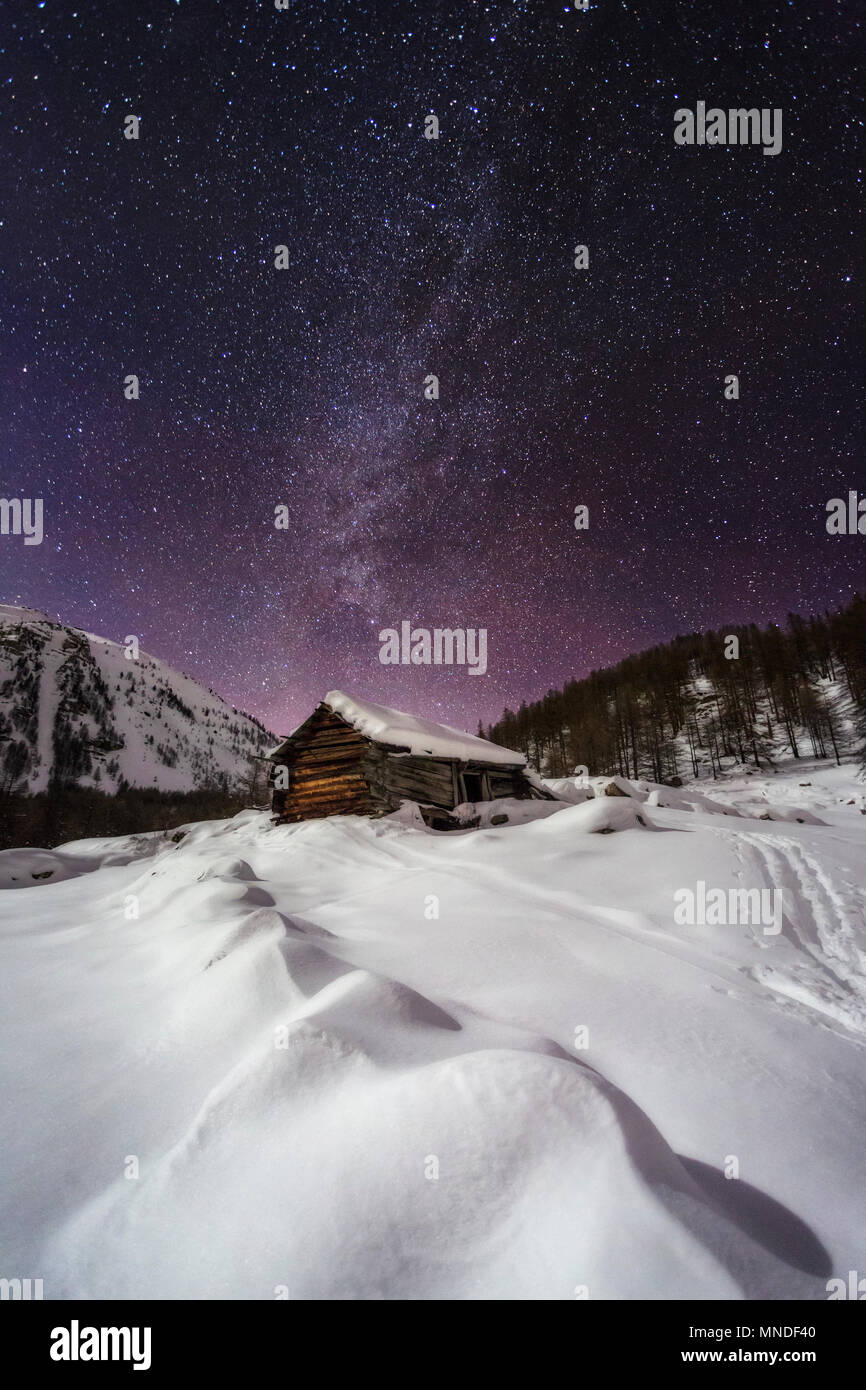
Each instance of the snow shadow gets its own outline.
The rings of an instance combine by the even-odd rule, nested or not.
[[[703,1162],[678,1155],[680,1161],[690,1176],[724,1214],[754,1240],[775,1256],[805,1273],[827,1279],[833,1272],[832,1257],[809,1226],[782,1204],[764,1192],[739,1179],[727,1179],[722,1172]]]

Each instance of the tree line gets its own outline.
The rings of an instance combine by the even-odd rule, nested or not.
[[[843,758],[856,749],[863,760],[866,743],[866,600],[858,594],[843,610],[805,619],[791,613],[785,626],[752,624],[678,637],[548,693],[538,701],[505,710],[500,720],[481,733],[492,742],[524,752],[532,766],[552,777],[570,775],[578,765],[587,767],[591,775],[618,775],[666,783],[681,776],[712,777],[741,763],[767,768],[781,755]]]
[[[122,786],[116,794],[107,794],[97,789],[59,785],[44,793],[0,798],[0,850],[24,846],[52,847],[80,839],[122,836],[152,831],[169,834],[180,825],[195,821],[228,818],[251,804],[245,793],[212,786],[182,793],[161,791],[154,788]]]

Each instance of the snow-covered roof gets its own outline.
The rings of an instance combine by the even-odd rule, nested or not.
[[[408,750],[412,754],[467,761],[475,761],[506,766],[524,766],[527,760],[523,754],[504,748],[462,731],[348,695],[337,689],[326,694],[324,703],[371,741]],[[272,757],[285,741],[267,755]]]

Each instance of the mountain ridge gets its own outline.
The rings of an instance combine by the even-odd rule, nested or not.
[[[259,722],[184,673],[142,650],[134,660],[121,643],[64,623],[38,610],[0,603],[0,791],[37,794],[53,786],[93,787],[110,794],[134,786],[181,793],[209,786],[229,792],[250,781],[257,761],[276,737]]]

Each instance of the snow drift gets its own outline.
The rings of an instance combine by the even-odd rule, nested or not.
[[[860,1161],[866,1116],[863,822],[850,772],[816,769],[807,790],[776,777],[780,803],[807,798],[822,823],[772,825],[749,813],[753,788],[714,789],[719,809],[666,807],[661,787],[574,804],[510,803],[525,821],[437,835],[406,811],[378,822],[348,817],[276,828],[260,812],[188,827],[177,842],[158,836],[82,841],[58,849],[65,876],[0,895],[0,1040],[4,1158],[0,1183],[0,1231],[6,1269],[44,1278],[46,1297],[197,1298],[825,1298],[827,1278],[863,1266],[866,1208]],[[752,926],[676,926],[672,894],[698,877],[721,886],[781,884],[789,889],[783,932],[771,939]],[[16,850],[0,857],[0,873],[30,869]]]

